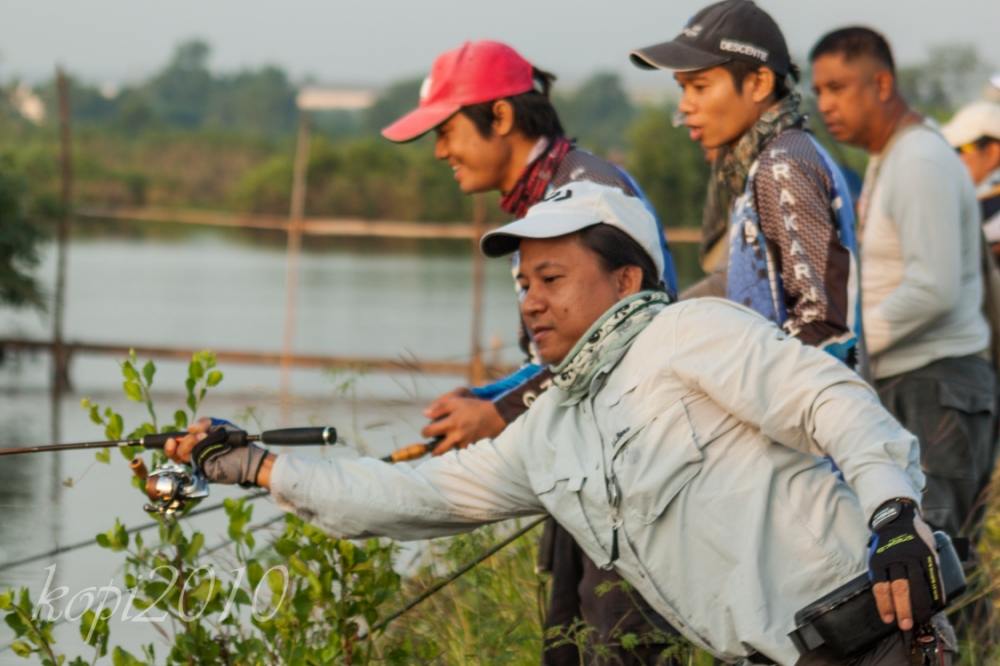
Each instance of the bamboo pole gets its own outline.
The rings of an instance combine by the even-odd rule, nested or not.
[[[288,227],[288,218],[273,215],[239,214],[205,210],[146,207],[105,207],[85,206],[74,210],[74,220],[109,220],[273,230],[286,231]],[[316,218],[304,217],[300,223],[303,236],[355,237],[401,239],[478,240],[472,224],[421,222],[390,220],[371,220],[356,218]],[[693,227],[673,227],[668,230],[670,244],[699,243],[701,239],[701,229]],[[484,225],[483,232],[493,229],[494,225]]]
[[[293,353],[296,313],[297,292],[302,233],[302,226],[305,210],[308,166],[310,147],[310,124],[308,111],[300,110],[298,130],[293,170],[293,179],[288,229],[286,287],[284,331],[282,351],[280,388],[282,424],[287,423],[290,416],[291,360]]]
[[[413,357],[375,357],[308,354],[292,354],[287,360],[292,367],[320,369],[327,368],[362,371],[396,373],[414,373],[457,376],[468,376],[469,362],[462,360],[424,360]],[[192,355],[202,348],[174,347],[130,344],[64,341],[63,346],[70,355],[89,354],[122,357],[133,351],[139,356],[169,360],[189,361]],[[219,363],[271,365],[280,365],[283,355],[279,352],[228,349],[215,351]],[[0,338],[0,346],[12,351],[39,352],[51,352],[53,344],[49,341],[20,338]],[[517,367],[500,363],[498,358],[485,365],[485,372],[505,374],[514,371]]]
[[[52,342],[53,347],[51,369],[51,404],[50,425],[53,442],[60,439],[62,393],[68,388],[68,356],[63,343],[67,245],[72,212],[73,190],[73,174],[71,144],[71,110],[68,78],[62,68],[57,67],[56,77],[59,113],[60,139],[61,211],[57,227],[56,250],[56,270],[54,292]]]
[[[479,248],[479,240],[485,231],[485,220],[486,212],[484,195],[476,193],[474,200],[472,251],[472,289],[473,295],[469,376],[470,385],[474,386],[484,383],[486,379],[486,374],[483,361],[481,344],[482,334],[484,278],[484,257]]]

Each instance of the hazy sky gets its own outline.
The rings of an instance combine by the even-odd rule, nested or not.
[[[625,56],[630,49],[673,37],[689,16],[702,6],[701,0],[513,0],[486,2],[470,0],[279,0],[0,0],[0,81],[14,75],[33,81],[49,76],[57,62],[94,83],[119,83],[141,78],[163,64],[178,41],[197,35],[213,45],[212,67],[223,70],[274,62],[299,79],[310,74],[325,83],[381,84],[405,76],[425,74],[435,54],[471,38],[494,38],[509,42],[542,67],[553,70],[570,83],[598,69],[618,71],[639,85],[654,75],[633,71]],[[929,45],[960,42],[976,45],[984,58],[1000,69],[1000,1],[991,0],[757,0],[780,22],[793,53],[801,58],[817,38],[828,29],[859,22],[882,30],[889,38],[901,63],[922,60]]]

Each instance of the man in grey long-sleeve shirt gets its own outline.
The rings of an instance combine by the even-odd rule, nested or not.
[[[810,53],[819,111],[832,135],[838,140],[865,148],[871,156],[860,201],[863,317],[873,376],[883,402],[920,440],[923,467],[928,479],[923,501],[927,522],[956,534],[975,525],[979,496],[988,481],[993,462],[995,375],[988,360],[989,328],[981,310],[983,299],[978,212],[973,186],[954,152],[935,128],[908,107],[896,88],[893,59],[885,38],[868,28],[846,28],[824,35]]]

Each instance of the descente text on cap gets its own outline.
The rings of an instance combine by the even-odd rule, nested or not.
[[[480,243],[482,251],[489,257],[502,256],[516,251],[522,238],[552,238],[569,234],[600,223],[618,228],[638,243],[654,262],[658,276],[663,274],[665,262],[660,241],[661,231],[654,216],[641,199],[627,194],[619,188],[586,181],[576,181],[565,185],[547,195],[545,199],[531,207],[524,217],[485,234]]]
[[[482,103],[528,92],[534,88],[533,66],[510,46],[499,42],[484,40],[464,43],[461,47],[441,54],[434,62],[430,73],[421,86],[418,106],[382,130],[382,135],[391,141],[404,142],[416,139],[444,122],[464,106]]]
[[[638,67],[646,69],[667,69],[677,71],[694,71],[711,68],[734,60],[738,60],[769,67],[780,77],[790,73],[791,61],[786,42],[780,29],[770,15],[749,0],[725,0],[706,7],[695,14],[673,40],[634,50],[630,55],[631,61]]]

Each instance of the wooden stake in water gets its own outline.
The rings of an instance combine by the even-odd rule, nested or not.
[[[473,294],[471,336],[471,349],[469,371],[469,384],[474,386],[484,383],[486,379],[486,374],[483,361],[481,341],[482,333],[484,278],[484,257],[479,247],[479,240],[485,232],[485,221],[486,213],[484,196],[477,193],[474,197],[473,232],[472,237],[472,272]]]
[[[285,316],[280,382],[281,424],[287,424],[290,418],[291,363],[295,329],[299,255],[301,250],[302,224],[305,212],[307,177],[310,147],[310,133],[309,112],[299,109],[299,123],[293,172],[290,214],[288,228]]]
[[[63,331],[67,243],[73,203],[73,181],[71,143],[71,114],[68,79],[61,68],[57,68],[57,86],[60,126],[61,213],[57,229],[56,256],[56,270],[54,290],[51,395],[51,415],[50,422],[52,441],[58,441],[61,437],[60,427],[61,417],[61,399],[63,391],[68,387],[68,360],[63,343]]]

